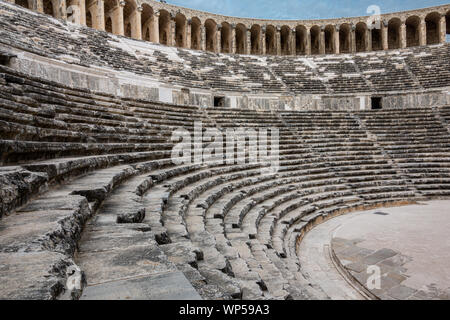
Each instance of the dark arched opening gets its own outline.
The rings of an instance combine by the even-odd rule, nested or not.
[[[253,25],[250,30],[251,34],[251,54],[256,55],[261,54],[261,27],[258,25]]]
[[[296,29],[296,54],[299,55],[304,55],[306,54],[307,40],[307,32],[306,27],[302,26],[297,26]]]
[[[236,27],[236,53],[241,54],[245,54],[246,52],[246,30],[247,28],[242,24],[238,24]]]
[[[368,50],[367,45],[367,26],[364,22],[359,22],[356,26],[355,32],[356,52],[363,52]]]
[[[405,23],[406,25],[406,43],[407,47],[419,46],[420,42],[419,36],[420,18],[416,16],[412,16],[407,19]]]
[[[274,26],[270,25],[268,25],[266,31],[265,43],[266,45],[266,53],[269,55],[275,55],[277,54],[276,43],[276,30]]]
[[[389,21],[388,26],[388,48],[391,49],[396,49],[400,48],[400,29],[401,23],[400,19],[396,18],[394,18]]]
[[[216,51],[217,29],[217,25],[213,20],[209,19],[205,21],[206,46],[206,50],[211,52],[215,52]]]

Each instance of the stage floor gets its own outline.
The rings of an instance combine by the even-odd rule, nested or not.
[[[377,209],[347,214],[330,220],[316,227],[307,234],[300,245],[299,254],[303,272],[309,276],[312,283],[318,285],[331,299],[355,299],[362,298],[354,288],[359,283],[380,299],[450,299],[450,200],[437,200],[407,206]]]

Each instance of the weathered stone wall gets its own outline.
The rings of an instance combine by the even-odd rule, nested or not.
[[[16,52],[17,58],[12,60],[12,67],[22,72],[48,80],[60,82],[75,88],[89,88],[93,91],[102,92],[124,97],[144,99],[172,103],[182,105],[191,105],[207,107],[213,107],[214,96],[220,96],[225,98],[225,107],[258,110],[358,110],[371,109],[371,96],[382,97],[383,108],[404,108],[427,107],[450,104],[450,88],[435,89],[418,92],[407,92],[375,93],[330,96],[313,94],[291,95],[284,95],[262,94],[254,95],[236,92],[232,93],[226,92],[182,88],[160,83],[149,78],[140,77],[116,71],[97,69],[71,65],[25,53]],[[171,97],[169,101],[162,98],[162,91]]]
[[[104,30],[119,35],[160,43],[164,45],[226,53],[288,55],[333,54],[394,49],[445,42],[450,16],[450,5],[445,5],[423,9],[361,17],[315,20],[271,20],[231,17],[184,8],[151,0],[96,0],[88,3],[84,0],[77,1],[57,0],[30,0],[31,4],[28,8],[100,30]],[[24,5],[22,0],[19,4]]]

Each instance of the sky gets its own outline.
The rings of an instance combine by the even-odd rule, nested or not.
[[[450,3],[450,0],[343,0],[166,0],[167,3],[185,7],[229,16],[258,18],[265,19],[322,19],[371,15],[367,11],[368,7],[372,5],[376,5],[380,7],[382,13],[396,12],[446,4]]]

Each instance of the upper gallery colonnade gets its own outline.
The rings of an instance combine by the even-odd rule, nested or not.
[[[228,17],[175,6],[149,0],[6,0],[32,10],[115,34],[176,47],[214,52],[263,55],[304,55],[349,53],[386,50],[442,43],[446,42],[446,35],[450,33],[450,5],[380,15],[378,19],[371,17],[363,17],[321,20],[268,20]]]

